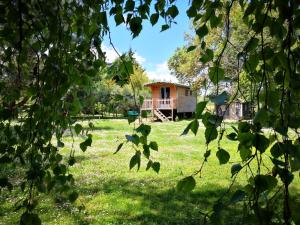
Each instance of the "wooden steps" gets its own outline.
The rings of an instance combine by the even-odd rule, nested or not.
[[[153,110],[155,116],[163,122],[169,121],[169,120],[160,110],[156,109],[154,109],[154,112]]]

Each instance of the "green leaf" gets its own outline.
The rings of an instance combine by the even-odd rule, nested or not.
[[[191,128],[191,121],[184,130],[182,134],[181,135],[181,136],[186,135],[187,135],[189,131]]]
[[[152,166],[153,163],[150,159],[147,164],[146,171],[150,169]]]
[[[233,204],[242,200],[246,197],[246,193],[245,192],[241,190],[237,190],[232,196],[229,202],[231,204]]]
[[[60,148],[64,147],[64,143],[60,140],[58,140],[57,143],[57,147],[61,147]]]
[[[263,126],[267,124],[268,118],[269,120],[268,111],[265,109],[263,108],[259,110],[255,115],[254,120],[253,118],[253,123],[258,124],[256,123],[260,123]]]
[[[107,11],[102,11],[104,12],[100,12],[99,15],[99,22],[105,27],[109,26],[108,25],[107,17],[106,12]]]
[[[226,103],[229,97],[226,91],[223,91],[222,93],[216,96],[210,97],[210,100],[214,103],[218,105],[222,105],[222,104]]]
[[[192,18],[196,16],[197,14],[197,9],[195,7],[191,6],[186,12],[186,13],[189,18]]]
[[[254,179],[255,185],[259,192],[263,192],[267,190],[272,190],[275,186],[276,188],[277,182],[278,182],[276,178],[270,175],[256,175]]]
[[[252,153],[251,149],[248,147],[243,145],[239,145],[239,150],[240,156],[242,160],[242,161],[246,161],[247,160],[251,157]]]
[[[73,192],[69,194],[68,198],[70,202],[75,202],[79,195],[78,194],[76,191],[73,191]]]
[[[139,137],[139,140],[141,144],[147,144],[147,136],[143,136],[143,135]]]
[[[261,152],[263,153],[268,147],[270,143],[268,137],[267,139],[264,135],[256,134],[254,143],[256,148],[257,149]]]
[[[158,151],[158,146],[157,142],[152,141],[149,143],[149,147],[154,150],[157,151]]]
[[[135,7],[135,3],[134,0],[127,0],[125,6],[125,12],[133,11]]]
[[[74,128],[75,132],[77,135],[81,132],[83,128],[82,125],[77,123]]]
[[[197,119],[201,118],[201,116],[208,102],[209,101],[204,101],[197,103],[196,110],[196,118],[199,118]]]
[[[209,70],[208,74],[210,79],[213,83],[215,85],[219,84],[217,83],[220,82],[223,78],[224,80],[224,69],[223,69],[219,67],[210,67]]]
[[[291,172],[295,172],[299,170],[300,170],[300,158],[298,157],[290,157],[290,162]]]
[[[142,29],[142,18],[140,17],[133,17],[129,22],[130,29],[133,34],[133,38],[136,38],[134,37],[138,36]]]
[[[138,135],[134,134],[132,135],[125,135],[125,136],[127,140],[128,141],[134,143],[137,147],[140,141],[140,139]]]
[[[221,164],[225,164],[229,161],[230,157],[230,154],[225,150],[221,148],[217,151],[216,155],[219,160],[220,165]]]
[[[137,129],[136,127],[136,131],[140,133],[144,136],[148,136],[150,134],[151,130],[151,126],[143,124],[141,124]]]
[[[159,18],[159,14],[157,13],[155,13],[151,15],[150,20],[152,26],[153,26],[157,23]]]
[[[170,6],[166,12],[167,15],[169,15],[174,19],[179,13],[179,12],[176,6],[174,5],[171,6],[171,8]]]
[[[205,160],[207,160],[207,159],[211,154],[211,150],[207,150],[204,154],[203,157],[204,155]]]
[[[136,152],[135,156],[134,154],[133,157],[131,159],[129,164],[130,170],[135,166],[137,165],[137,170],[139,170],[141,161],[140,152]]]
[[[161,31],[162,32],[170,28],[170,26],[166,24],[164,24],[163,26],[162,24]]]
[[[242,168],[243,167],[239,164],[233,164],[231,168],[231,171],[232,177],[239,172]]]
[[[283,155],[284,152],[284,148],[283,143],[277,142],[272,146],[272,147],[270,151],[271,151],[271,155],[276,158],[277,158]]]
[[[160,167],[160,163],[158,162],[153,162],[151,166],[153,170],[157,173],[159,173]]]
[[[215,28],[221,23],[222,17],[223,16],[218,16],[218,17],[213,15],[213,16],[210,17],[210,24],[211,28]]]
[[[206,25],[205,24],[203,25],[196,30],[196,33],[200,39],[201,39],[208,34],[208,29]]]
[[[76,163],[76,161],[75,157],[71,156],[68,161],[68,163],[71,167],[72,166]]]
[[[206,144],[210,144],[209,143],[217,138],[218,134],[216,127],[212,126],[208,126],[207,128],[206,126],[205,132]]]
[[[214,54],[214,52],[210,49],[206,49],[205,54],[201,56],[200,61],[205,64],[206,63],[212,60],[213,60]]]
[[[251,147],[253,145],[254,139],[254,135],[252,133],[248,132],[249,133],[239,133],[238,135],[238,139],[241,145],[243,145],[247,147]]]
[[[176,187],[177,189],[177,191],[184,192],[188,192],[192,191],[195,187],[196,186],[196,182],[193,176],[189,176],[184,178],[178,182]]]
[[[236,141],[237,139],[237,134],[234,132],[231,133],[226,136],[229,140]]]
[[[121,149],[123,147],[124,143],[120,143],[117,148],[117,149],[114,153],[114,154],[118,153]]]
[[[249,58],[245,65],[246,68],[248,72],[255,71],[256,68],[259,62],[259,59],[256,54],[251,54]]]
[[[238,131],[242,133],[249,132],[250,130],[250,124],[247,122],[239,122],[238,127]]]
[[[187,53],[188,52],[195,50],[197,46],[193,45],[191,47],[190,45],[187,49]]]
[[[148,145],[144,144],[143,147],[143,153],[146,158],[149,159],[150,155],[150,149]]]
[[[92,143],[92,135],[90,134],[89,133],[88,137],[84,142],[80,143],[80,147],[83,152],[85,152],[87,149],[87,147],[90,147]]]
[[[116,14],[114,17],[114,18],[116,25],[117,26],[123,23],[124,22],[125,22],[124,18],[122,14]]]
[[[127,119],[129,124],[135,122],[135,121],[137,118],[137,116],[128,116],[128,118]]]
[[[193,135],[196,135],[199,127],[199,123],[197,119],[194,119],[191,123],[191,124],[190,128],[193,133],[195,134]]]
[[[251,38],[248,42],[245,47],[245,51],[248,52],[250,52],[254,50],[258,46],[259,40],[256,38]]]

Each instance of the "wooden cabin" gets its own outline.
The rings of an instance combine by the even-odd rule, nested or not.
[[[176,116],[192,116],[195,111],[197,102],[196,98],[196,94],[192,92],[189,86],[168,82],[152,82],[154,83],[149,83],[145,85],[145,86],[150,88],[152,96],[152,99],[145,99],[141,108],[141,112],[144,111],[151,111],[152,115],[162,121],[174,120]]]
[[[216,109],[217,115],[222,116],[223,116],[224,119],[237,120],[251,119],[251,106],[250,102],[243,102],[239,100],[236,100],[229,105],[227,104],[220,105],[216,105]]]

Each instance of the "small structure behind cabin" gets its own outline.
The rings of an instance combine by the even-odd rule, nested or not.
[[[218,105],[215,106],[216,108],[217,115],[222,116],[223,116],[224,119],[237,120],[251,119],[251,103],[249,102],[243,102],[239,100],[235,100],[237,101],[233,101],[230,105],[226,104]]]
[[[168,82],[152,82],[154,83],[149,83],[145,85],[145,86],[150,88],[151,92],[151,99],[145,99],[141,108],[141,112],[144,111],[151,111],[152,115],[158,118],[159,120],[164,121],[174,120],[177,115],[182,116],[192,116],[195,111],[197,101],[195,92],[194,94],[189,86]]]

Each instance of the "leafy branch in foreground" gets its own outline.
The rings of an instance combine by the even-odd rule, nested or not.
[[[221,29],[226,37],[218,54],[205,58],[206,63],[211,62],[208,66],[208,73],[210,81],[217,86],[215,96],[209,98],[216,107],[223,104],[229,106],[231,101],[235,99],[237,95],[227,96],[223,93],[219,94],[219,87],[224,81],[225,75],[222,66],[223,54],[228,44],[232,44],[230,32],[235,28],[231,26],[230,13],[233,7],[241,12],[243,22],[247,27],[249,36],[247,42],[241,50],[237,49],[235,55],[238,62],[237,92],[241,92],[239,85],[240,74],[244,73],[251,84],[250,93],[254,117],[249,121],[239,121],[237,128],[233,127],[234,131],[227,134],[227,138],[238,143],[238,151],[240,155],[240,162],[232,165],[231,170],[233,179],[229,189],[231,189],[236,181],[237,176],[249,176],[247,183],[243,188],[236,191],[231,202],[242,202],[246,210],[244,215],[247,219],[247,223],[254,224],[269,224],[271,218],[273,224],[290,224],[299,220],[297,215],[291,207],[293,199],[290,198],[290,186],[296,173],[299,174],[300,167],[299,142],[300,111],[299,106],[300,102],[299,87],[299,39],[297,35],[300,27],[297,21],[300,16],[298,9],[300,2],[290,1],[281,2],[275,1],[193,1],[187,13],[193,20],[196,25],[196,34],[203,52],[210,52],[210,49],[206,49],[206,36],[216,28]],[[216,155],[219,160],[220,164],[227,164],[230,158],[230,152],[219,146],[225,130],[220,126],[225,126],[222,116],[207,112],[200,116],[197,112],[195,118],[184,131],[186,135],[190,129],[196,135],[199,125],[198,119],[202,119],[205,129],[205,135],[207,147],[200,169],[193,175],[201,174],[203,166],[213,151],[207,146],[219,136],[218,141],[218,148]],[[225,209],[224,203],[218,201],[211,212],[205,214],[204,219],[210,218],[213,223],[222,223],[221,211]],[[195,186],[190,176],[179,181],[180,187],[187,185],[191,190]],[[205,101],[196,106],[203,113],[201,105],[207,105]],[[188,49],[194,52],[197,48],[193,47]],[[219,126],[221,131],[216,132]],[[279,204],[274,205],[274,200]],[[203,62],[203,56],[199,60]]]
[[[160,167],[160,163],[155,161],[154,162],[151,158],[151,151],[158,151],[158,144],[154,141],[148,141],[148,135],[150,134],[151,130],[151,126],[145,124],[141,124],[140,126],[135,129],[134,128],[134,133],[131,135],[125,135],[126,139],[126,141],[122,143],[120,143],[115,153],[115,154],[120,151],[124,144],[129,143],[130,143],[132,147],[135,151],[135,153],[132,157],[129,164],[129,168],[131,169],[137,166],[137,170],[139,170],[141,165],[141,156],[144,155],[144,156],[148,161],[146,168],[146,170],[150,169],[151,168],[157,173],[159,173]]]
[[[151,1],[114,0],[96,1],[49,1],[39,0],[27,1],[21,0],[15,1],[5,0],[0,2],[0,54],[0,189],[21,189],[23,196],[22,202],[17,208],[23,212],[20,220],[20,224],[40,224],[41,220],[36,213],[40,193],[50,194],[51,193],[68,195],[70,201],[75,201],[78,195],[73,188],[74,179],[67,168],[75,163],[74,148],[70,149],[70,156],[67,160],[60,152],[64,146],[63,139],[64,134],[73,132],[74,119],[83,107],[78,90],[89,89],[95,77],[106,65],[105,55],[101,46],[104,36],[109,34],[108,15],[113,16],[117,25],[123,23],[128,26],[134,37],[138,36],[142,29],[142,22],[150,17],[153,25],[162,17],[165,22],[163,29],[169,28],[178,14],[178,10],[172,1],[157,1],[154,5],[154,13],[150,14]],[[83,134],[85,139],[79,146],[83,152],[92,144],[92,134]],[[8,165],[13,165],[20,173],[6,173]],[[74,128],[77,134],[81,133],[82,128],[77,123]],[[159,168],[157,163],[152,166],[157,172]]]

